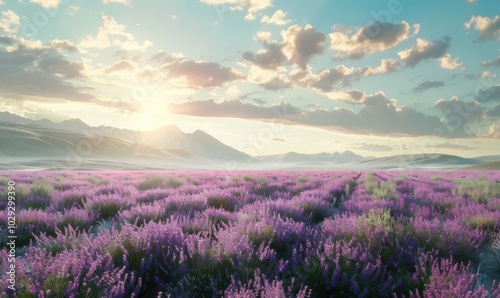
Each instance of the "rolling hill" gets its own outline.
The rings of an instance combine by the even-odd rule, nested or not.
[[[98,146],[92,154],[99,155],[107,151],[106,156],[111,157],[116,153],[115,157],[131,157],[139,154],[144,156],[153,155],[166,157],[172,155],[178,158],[188,158],[210,162],[233,161],[245,163],[259,161],[248,155],[224,144],[202,130],[197,130],[192,133],[184,133],[176,126],[168,125],[153,131],[138,131],[123,129],[107,126],[91,127],[79,119],[66,120],[59,123],[54,123],[47,120],[32,120],[5,112],[0,112],[0,119],[3,123],[3,136],[10,136],[11,141],[1,148],[0,154],[11,156],[23,156],[27,157],[40,156],[60,156],[66,153],[57,146],[70,146],[82,138],[88,138],[95,144],[97,139],[107,142],[108,146]],[[143,154],[144,150],[152,151]]]
[[[10,170],[17,169],[50,169],[59,168],[82,169],[227,169],[229,163],[236,163],[239,169],[318,169],[326,170],[341,169],[459,169],[486,169],[499,170],[500,155],[467,158],[446,154],[420,154],[396,155],[378,158],[362,156],[350,151],[329,153],[305,154],[294,152],[272,155],[252,157],[221,142],[201,129],[187,134],[174,125],[167,125],[151,131],[137,131],[107,126],[91,127],[79,119],[71,119],[56,123],[46,120],[33,120],[5,112],[0,112],[0,169]]]

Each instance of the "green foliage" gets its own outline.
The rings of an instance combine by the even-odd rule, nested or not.
[[[497,226],[497,219],[492,217],[484,217],[480,215],[472,217],[468,220],[468,224],[469,224],[471,229],[474,230],[478,228],[479,228],[485,231],[494,231]]]
[[[358,182],[356,180],[352,179],[346,184],[346,187],[345,192],[347,196],[351,194],[350,193],[358,184]]]
[[[364,185],[367,193],[371,195],[373,199],[377,200],[390,199],[397,199],[396,192],[395,190],[396,186],[392,180],[379,182],[375,179],[373,172],[366,172],[364,181]]]
[[[39,180],[32,185],[29,192],[29,198],[26,202],[25,208],[41,209],[45,209],[49,204],[50,206],[53,189],[53,185],[49,181],[45,180]],[[16,188],[16,195],[18,195],[18,192]]]
[[[304,210],[304,214],[311,217],[310,218],[311,222],[313,223],[317,223],[321,222],[327,217],[331,215],[333,211],[331,208],[327,208],[323,205],[318,204],[314,202],[302,201],[304,202],[300,202],[299,206]]]
[[[210,223],[214,226],[219,226],[222,224],[229,224],[227,223],[231,222],[231,218],[226,214],[208,214],[208,216],[207,216]]]
[[[94,212],[94,214],[99,214],[100,218],[105,219],[111,218],[116,216],[119,211],[124,207],[126,206],[126,202],[121,202],[109,199],[110,200],[103,200],[95,201],[85,207],[89,211]]]
[[[15,195],[14,196],[17,202],[21,203],[25,201],[28,196],[29,193],[27,189],[28,189],[26,185],[22,184],[17,184],[13,187],[15,187],[15,192],[14,190]],[[1,193],[1,198],[7,198],[9,191],[7,187],[5,187],[3,191]]]
[[[122,240],[122,248],[125,249],[122,254],[126,253],[128,265],[129,265],[129,269],[137,271],[140,269],[141,261],[146,257],[146,251],[143,243],[139,244],[138,239],[130,238],[126,238]]]
[[[371,180],[367,180],[365,183],[365,187],[367,191],[372,197],[375,200],[397,200],[396,186],[395,182],[391,180],[389,181],[385,181],[379,182]]]
[[[264,226],[254,229],[248,233],[248,238],[250,243],[251,243],[257,247],[264,243],[268,244],[272,242],[276,235],[273,226],[269,225],[264,225]]]
[[[69,275],[66,273],[61,274],[59,273],[55,273],[47,276],[46,280],[45,280],[43,288],[45,293],[50,293],[47,297],[61,298],[65,297],[64,293],[67,288],[68,288],[70,281]]]
[[[86,232],[79,232],[75,229],[70,227],[68,228],[64,228],[64,232],[61,232],[63,229],[56,231],[56,237],[48,237],[44,234],[40,235],[40,237],[35,237],[36,240],[39,246],[51,255],[54,256],[64,251],[70,251],[74,249],[80,249],[82,241],[82,235]]]
[[[306,183],[308,180],[308,178],[306,177],[298,177],[296,181],[297,186],[299,186],[299,187]]]
[[[172,188],[177,188],[183,185],[185,183],[180,180],[174,177],[165,177],[157,175],[153,175],[151,176],[147,176],[143,181],[138,184],[137,188],[142,191],[144,191],[150,189],[165,188],[163,187]],[[190,180],[189,178],[185,178],[188,182],[193,181],[196,186],[197,181]]]
[[[175,179],[177,178],[171,178],[171,177],[166,179],[166,186],[169,188],[177,188],[183,185],[183,182],[179,180]]]
[[[254,180],[257,185],[266,186],[270,183],[266,180],[266,178],[264,177],[258,177],[254,179]]]
[[[185,266],[190,269],[188,274],[184,276],[173,286],[169,286],[168,293],[173,295],[173,297],[213,297],[222,296],[223,291],[231,284],[231,274],[234,270],[234,263],[229,256],[219,256],[218,253],[209,249],[203,253],[197,252],[187,259]]]
[[[454,191],[454,195],[459,195],[472,200],[479,203],[487,203],[494,197],[500,197],[500,184],[494,182],[487,179],[485,176],[481,175],[474,179],[470,179],[456,180],[455,183],[457,187]]]
[[[492,204],[490,205],[490,209],[493,211],[499,211],[500,209],[500,203],[496,203],[498,204]]]
[[[163,184],[165,180],[165,178],[160,176],[153,176],[153,175],[145,178],[144,181],[140,182],[137,188],[142,191],[144,191],[150,189],[154,189],[163,187]]]
[[[187,182],[191,184],[196,186],[200,185],[200,184],[199,180],[195,179],[196,178],[187,177],[185,178],[186,182]]]
[[[253,182],[253,178],[249,176],[245,175],[241,177],[243,178],[242,179],[247,182]]]
[[[28,193],[32,196],[35,196],[47,199],[51,199],[53,189],[53,185],[47,180],[40,180],[36,182],[31,186],[30,193]]]
[[[455,206],[455,202],[451,201],[452,202],[439,202],[437,201],[432,204],[434,207],[434,209],[438,214],[443,215],[447,214],[449,210],[450,210]]]
[[[0,186],[8,186],[8,182],[11,180],[9,178],[2,176],[0,176]]]
[[[110,219],[101,219],[92,225],[92,230],[91,228],[90,233],[96,235],[104,231],[110,231],[114,229],[118,230],[119,231],[121,226],[115,221],[114,221]]]
[[[220,196],[209,196],[207,199],[207,205],[211,207],[224,209],[225,210],[230,212],[234,212],[236,208],[236,203],[234,199],[228,197]]]
[[[58,228],[62,230],[63,229],[70,226],[76,229],[81,230],[86,230],[91,224],[91,223],[84,219],[78,216],[66,215],[62,216],[61,216],[56,225],[57,227]]]
[[[195,224],[195,223],[188,222],[181,225],[181,228],[183,232],[189,235],[192,235],[197,234],[201,232],[209,232],[210,230],[210,226],[206,225]]]
[[[50,221],[41,221],[37,219],[22,217],[17,217],[17,233],[16,246],[21,247],[27,245],[34,239],[34,235],[40,235],[42,232],[50,236],[55,236],[55,223]]]
[[[478,272],[487,276],[492,279],[497,280],[495,281],[500,282],[500,248],[491,247],[487,249],[481,254],[480,261],[478,268]]]
[[[87,198],[81,195],[77,194],[68,194],[61,198],[61,199],[57,200],[56,207],[59,211],[61,211],[65,209],[69,209],[76,205],[79,207],[82,207]]]
[[[123,266],[124,254],[121,244],[117,243],[113,241],[109,241],[103,248],[103,254],[109,254],[113,262],[116,266]]]
[[[394,220],[391,215],[389,208],[375,209],[371,208],[367,215],[360,216],[360,221],[361,225],[366,225],[372,228],[376,228],[382,226],[385,231],[390,231],[394,224]]]
[[[88,176],[87,178],[86,176],[84,180],[89,182],[93,184],[94,185],[108,185],[110,184],[110,180],[105,178],[94,176]]]

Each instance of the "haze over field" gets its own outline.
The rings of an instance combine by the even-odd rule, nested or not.
[[[11,140],[0,145],[1,162],[4,168],[15,165],[20,159],[32,157],[60,162],[86,138],[98,135],[102,143],[77,154],[95,163],[116,162],[115,168],[129,162],[119,158],[144,157],[143,169],[163,161],[161,168],[206,168],[205,163],[215,163],[220,168],[233,168],[232,161],[256,166],[293,162],[295,167],[330,167],[332,163],[371,168],[397,168],[409,162],[416,165],[456,167],[496,161],[499,147],[500,107],[499,57],[500,19],[495,1],[440,1],[431,7],[420,1],[315,1],[306,5],[301,1],[268,0],[262,1],[212,0],[167,1],[107,0],[97,1],[24,0],[20,1],[0,1],[0,106],[3,138]],[[22,169],[36,168],[34,160],[22,160]],[[102,127],[113,130],[104,133]]]
[[[481,156],[469,158],[445,154],[417,154],[395,155],[384,157],[365,157],[350,151],[312,154],[304,154],[293,152],[273,155],[251,156],[224,144],[212,136],[201,130],[190,133],[184,133],[176,126],[168,125],[152,131],[136,131],[107,126],[91,127],[78,119],[66,120],[59,123],[54,123],[47,120],[34,120],[0,112],[0,116],[6,120],[0,120],[0,142],[2,146],[0,153],[0,170],[38,170],[117,169],[217,169],[221,170],[278,169],[397,169],[401,170],[422,169],[440,169],[471,167],[474,169],[497,170],[500,155]]]

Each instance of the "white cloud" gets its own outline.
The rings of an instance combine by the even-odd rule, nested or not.
[[[113,46],[117,46],[124,50],[131,51],[144,50],[153,44],[148,40],[144,41],[142,45],[137,42],[133,36],[129,33],[125,32],[125,26],[118,23],[116,21],[113,17],[103,16],[103,22],[96,37],[92,36],[87,36],[80,44],[81,47],[86,48],[95,48],[100,49],[107,48]]]
[[[477,16],[473,16],[468,22],[464,23],[465,29],[471,29],[472,27],[480,33],[480,37],[476,41],[496,40],[500,40],[500,16],[496,15],[495,18],[491,19],[487,17]]]
[[[254,35],[253,39],[259,41],[269,41],[271,37],[271,32],[263,31],[259,32],[258,32]]]
[[[26,40],[22,38],[8,37],[1,37],[0,50],[0,60],[5,70],[0,72],[0,96],[11,98],[17,100],[22,100],[28,98],[45,101],[54,99],[84,102],[90,102],[96,98],[92,95],[87,93],[80,87],[74,84],[74,80],[82,79],[86,79],[86,66],[84,61],[71,61],[67,59],[65,51],[73,51],[67,42],[58,40],[44,44],[38,40]]]
[[[70,10],[69,14],[71,15],[75,15],[80,9],[80,7],[76,6],[68,6],[69,12]]]
[[[480,121],[485,118],[484,111],[479,102],[472,100],[466,102],[461,100],[456,95],[448,101],[442,98],[437,101],[434,106],[443,113],[443,115],[446,120],[448,125],[455,136],[462,137],[473,135],[474,133],[469,131],[467,125],[471,123]]]
[[[254,65],[258,66],[263,69],[275,70],[283,66],[287,62],[287,58],[283,51],[283,44],[279,44],[275,41],[268,42],[267,40],[264,40],[265,49],[260,49],[257,53],[247,52],[243,53],[243,58],[248,61],[252,62]],[[263,38],[265,37],[264,33],[256,38]]]
[[[320,90],[326,92],[333,90],[333,86],[340,83],[346,85],[348,81],[351,77],[351,74],[353,74],[354,68],[349,68],[343,65],[339,65],[334,68],[329,70],[325,70],[321,71],[318,75],[314,76],[309,83],[312,87]]]
[[[500,138],[500,125],[493,124],[489,127],[488,132],[488,137],[496,138]]]
[[[424,60],[431,58],[440,58],[444,56],[446,51],[450,47],[451,37],[446,36],[439,40],[431,42],[423,39],[418,38],[415,45],[410,48],[403,51],[398,52],[400,59],[404,61],[406,65],[412,67]]]
[[[446,85],[444,81],[438,80],[440,81],[433,81],[427,80],[421,83],[412,90],[415,92],[420,93],[433,88],[438,88],[442,87]]]
[[[60,0],[31,0],[28,2],[38,4],[42,6],[43,7],[51,9],[55,8],[60,4]]]
[[[172,83],[185,87],[193,89],[208,88],[219,87],[229,82],[245,79],[245,77],[238,71],[232,68],[225,67],[219,64],[210,62],[187,60],[181,61],[174,61],[170,63],[165,63],[161,69],[165,72]]]
[[[497,56],[496,58],[489,60],[481,62],[481,64],[483,67],[492,66],[500,66],[500,56]]]
[[[281,68],[287,63],[292,65],[296,65],[305,70],[309,61],[315,55],[321,54],[324,50],[326,39],[326,35],[320,32],[316,32],[314,27],[309,24],[302,28],[296,24],[281,32],[283,42],[279,43],[276,41],[269,41],[270,33],[258,33],[254,39],[263,41],[264,48],[255,53],[247,52],[243,52],[243,59],[249,61],[263,69],[267,69],[271,70]]]
[[[121,60],[109,66],[104,68],[102,71],[103,73],[108,74],[116,72],[131,72],[135,70],[137,66],[133,62],[125,60]]]
[[[0,13],[0,30],[5,32],[6,33],[16,33],[19,28],[20,24],[20,19],[18,15],[14,12],[12,10],[8,10]]]
[[[397,71],[404,67],[404,63],[399,59],[382,59],[380,65],[374,68],[370,67],[367,67],[364,71],[362,75],[365,76],[369,76],[381,74],[386,74]]]
[[[238,87],[233,85],[226,89],[225,94],[227,94],[229,96],[235,97],[239,95],[240,93],[240,91]]]
[[[272,0],[201,0],[201,2],[210,5],[228,5],[231,10],[246,10],[250,13],[254,13],[262,10],[272,6]]]
[[[290,20],[285,19],[287,14],[282,10],[278,10],[271,16],[265,15],[261,18],[261,22],[263,23],[279,25],[286,25],[292,21]]]
[[[258,85],[266,89],[271,90],[277,90],[291,87],[291,84],[287,77],[284,73],[285,69],[284,67],[270,68],[264,68],[254,63],[250,68],[247,74],[247,81]],[[256,59],[260,59],[258,63],[266,63],[267,58],[263,57],[259,57]]]
[[[442,68],[451,70],[464,69],[464,64],[461,62],[460,62],[458,57],[454,59],[452,58],[450,54],[445,54],[443,57],[439,58],[439,63]]]
[[[371,54],[388,50],[399,44],[411,35],[410,31],[411,27],[407,22],[397,23],[390,23],[375,21],[368,25],[359,29],[351,36],[349,29],[344,27],[333,27],[341,30],[330,34],[331,43],[330,48],[338,52],[335,58],[340,59],[359,59]],[[417,33],[420,25],[416,24],[413,27],[413,34]]]
[[[272,0],[241,0],[238,2],[242,3],[240,5],[244,7],[248,7],[248,11],[251,12],[256,12],[267,8],[272,6]]]
[[[488,87],[479,89],[475,94],[475,99],[479,101],[480,102],[490,102],[488,101],[496,102],[500,102],[500,84],[496,85],[495,85]],[[497,77],[494,73],[493,78]]]
[[[405,68],[411,68],[424,61],[431,59],[438,59],[442,68],[457,69],[463,67],[463,64],[458,61],[458,58],[453,59],[446,52],[450,45],[452,39],[448,36],[444,36],[441,40],[429,41],[418,38],[415,44],[408,49],[398,52],[399,59],[382,59],[380,65],[374,68],[370,67],[370,66],[363,69],[361,76],[365,77],[374,75],[385,74],[398,71]]]
[[[68,40],[64,40],[54,39],[47,42],[47,46],[51,48],[58,49],[66,50],[72,52],[80,52],[80,49],[70,41]]]
[[[448,133],[447,128],[439,117],[428,115],[407,107],[398,106],[396,100],[387,98],[383,92],[379,92],[372,95],[363,94],[362,109],[357,113],[345,108],[335,108],[330,110],[320,107],[310,110],[304,110],[284,102],[268,107],[258,106],[253,104],[249,104],[236,100],[217,102],[213,100],[189,101],[178,104],[169,104],[168,109],[175,114],[188,115],[199,117],[224,117],[270,121],[283,121],[287,123],[340,131],[347,131],[362,134],[371,133],[379,135],[432,135],[435,130],[440,129]]]
[[[244,20],[249,21],[255,20],[256,18],[255,14],[250,12],[246,14],[244,18]]]
[[[326,39],[326,35],[316,31],[312,25],[309,24],[302,28],[296,25],[291,26],[287,30],[282,32],[284,43],[283,52],[287,57],[288,59],[302,68],[305,69],[309,61],[314,55],[321,54],[324,50]]]
[[[102,3],[105,4],[116,3],[121,4],[128,5],[130,4],[130,0],[102,0]]]

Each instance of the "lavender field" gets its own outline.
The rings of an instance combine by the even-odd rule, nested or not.
[[[7,236],[9,181],[15,182],[16,247],[16,297],[500,297],[500,173],[492,171],[417,171],[411,172],[367,171],[309,171],[211,172],[207,171],[135,172],[6,172],[0,173],[0,248],[1,294],[9,295],[10,291]]]

